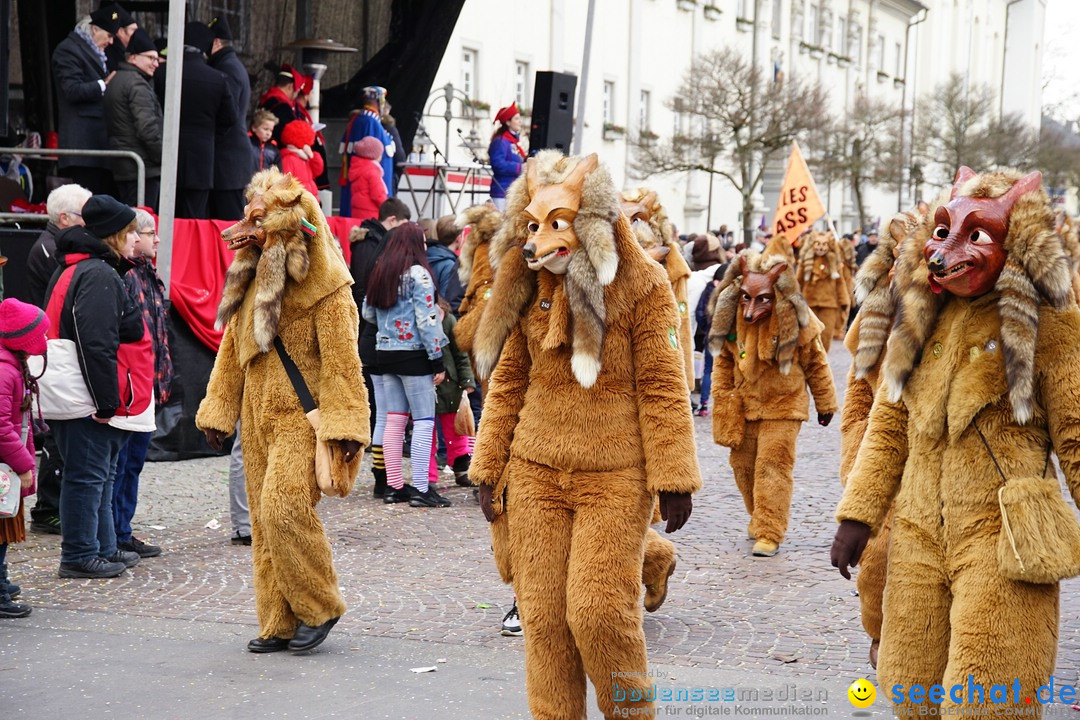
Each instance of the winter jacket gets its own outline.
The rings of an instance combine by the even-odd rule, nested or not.
[[[250,102],[251,92],[249,74],[239,59],[233,46],[227,46],[210,56],[208,65],[225,76],[236,111],[234,123],[218,128],[215,138],[214,173],[214,190],[232,190],[245,188],[255,171],[256,158],[246,137],[245,121]]]
[[[377,218],[380,206],[388,198],[388,191],[385,185],[383,171],[380,163],[355,156],[351,161],[348,170],[350,189],[351,217],[362,220]]]
[[[354,298],[358,307],[362,307],[369,278],[375,263],[385,246],[385,239],[388,232],[380,221],[373,219],[362,221],[360,228],[366,232],[362,239],[351,244],[351,251],[350,270],[354,283],[352,289]]]
[[[6,348],[0,346],[0,461],[8,464],[18,475],[35,469],[35,451],[33,441],[33,428],[29,426],[25,443],[21,441],[22,425],[24,418],[29,421],[28,413],[24,414],[20,408],[26,391],[20,361]],[[22,496],[29,495],[30,491],[23,491]]]
[[[117,73],[107,87],[104,97],[110,149],[133,151],[143,159],[147,178],[159,177],[161,173],[161,161],[163,130],[163,114],[152,87],[151,79],[131,64],[124,62],[119,65]],[[119,181],[134,181],[137,177],[137,170],[134,162],[125,158],[112,158],[113,177]]]
[[[216,137],[218,132],[227,129],[237,121],[238,113],[237,106],[224,75],[208,66],[202,54],[197,51],[185,51],[182,76],[178,156],[177,187],[187,190],[214,190]]]
[[[324,165],[322,156],[314,152],[309,148],[298,148],[288,145],[281,152],[281,171],[293,175],[310,192],[318,198],[318,190],[315,179],[323,170]]]
[[[102,418],[113,418],[112,424],[123,429],[153,429],[153,349],[143,321],[142,312],[129,295],[121,274],[131,268],[131,262],[117,258],[103,242],[80,225],[63,230],[57,237],[57,249],[63,270],[55,276],[48,290],[49,298],[46,311],[52,322],[48,338],[72,341],[82,377],[56,378],[66,383],[84,383],[93,407],[84,409],[76,407],[65,418],[54,414],[52,419],[72,419],[93,413]],[[149,407],[149,428],[134,427],[131,423],[144,418]],[[41,382],[43,396],[51,376],[47,375]]]
[[[447,246],[440,244],[432,244],[427,246],[427,259],[432,271],[434,281],[440,296],[450,304],[453,313],[457,314],[461,301],[464,296],[464,290],[458,277],[458,256]]]
[[[32,247],[27,257],[27,272],[29,291],[28,300],[44,310],[46,304],[47,296],[46,292],[54,273],[59,267],[56,248],[56,236],[60,231],[59,227],[53,223],[49,222]]]
[[[454,330],[457,320],[451,313],[445,313],[442,322],[442,329],[449,342],[444,355],[445,361],[446,380],[436,387],[436,414],[455,413],[467,388],[476,388],[476,383],[468,356],[457,345],[454,338]]]
[[[254,134],[249,132],[249,140],[256,157],[256,171],[264,170],[273,166],[280,168],[280,154],[276,142],[272,139],[263,144]]]
[[[338,180],[341,187],[341,196],[340,201],[342,216],[351,211],[351,186],[349,180],[352,163],[365,161],[354,153],[360,140],[369,136],[377,138],[385,147],[385,151],[380,159],[384,182],[388,196],[393,196],[393,175],[395,146],[392,138],[382,125],[380,116],[374,110],[365,108],[349,121],[338,150],[343,156],[342,177]]]
[[[108,134],[105,116],[104,95],[105,64],[87,40],[73,29],[57,46],[52,55],[52,68],[58,108],[59,128],[59,147],[66,149],[108,149]],[[109,168],[110,158],[69,156],[61,156],[58,163],[61,169],[71,166]]]
[[[258,107],[272,112],[278,119],[273,131],[272,140],[281,147],[281,134],[285,125],[298,118],[292,102],[283,91],[276,87],[272,87],[260,98]]]
[[[415,265],[402,275],[398,301],[390,308],[374,308],[365,300],[363,307],[363,319],[376,327],[376,349],[380,356],[379,365],[384,372],[394,372],[393,367],[383,362],[383,353],[425,351],[435,374],[444,371],[443,350],[448,344],[448,340],[442,329],[434,296],[435,289],[430,274],[421,266]]]
[[[490,193],[492,198],[504,198],[509,187],[521,172],[523,163],[525,159],[516,143],[517,137],[511,133],[507,132],[494,138],[491,142],[488,149],[489,161],[492,167],[493,179]]]
[[[134,267],[124,275],[124,281],[130,295],[142,312],[144,322],[153,345],[154,361],[154,388],[156,403],[163,404],[168,400],[170,388],[174,375],[174,367],[168,342],[168,323],[163,284],[157,273],[153,262],[148,258],[143,257],[134,260]]]

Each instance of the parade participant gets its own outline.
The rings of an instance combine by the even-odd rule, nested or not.
[[[752,555],[769,558],[777,553],[788,528],[797,437],[808,416],[808,385],[813,396],[819,424],[827,427],[838,408],[833,380],[821,339],[826,327],[811,313],[783,254],[762,255],[746,249],[732,262],[720,286],[708,341],[714,356],[712,384],[713,402],[712,425],[714,442],[731,448],[730,461],[736,483],[751,519],[747,531],[754,543]]]
[[[475,366],[475,357],[472,353],[475,335],[491,292],[496,270],[501,254],[507,247],[505,242],[497,246],[492,245],[503,219],[502,214],[490,203],[467,208],[457,219],[456,225],[471,228],[462,246],[459,258],[458,276],[465,288],[465,294],[459,306],[459,319],[454,328],[455,342],[461,350],[469,354]],[[481,382],[481,387],[485,386],[486,382]],[[499,248],[498,252],[494,251],[495,246]]]
[[[811,309],[826,328],[821,334],[822,344],[827,354],[833,338],[839,333],[842,338],[851,302],[850,286],[842,273],[844,261],[840,250],[831,232],[810,232],[810,243],[804,243],[799,257],[797,271],[801,291]]]
[[[891,284],[893,267],[901,243],[906,242],[922,219],[913,212],[895,217],[886,227],[874,252],[866,260],[854,280],[855,296],[860,308],[845,339],[845,345],[852,354],[853,362],[848,373],[841,420],[841,451],[840,480],[845,484],[864,435],[873,401],[881,381],[880,369],[895,307]],[[891,510],[877,535],[870,540],[862,556],[857,581],[862,623],[871,641],[869,656],[871,665],[876,668],[881,636],[882,604],[888,560],[888,547],[892,517]]]
[[[497,209],[504,211],[506,207],[506,198],[509,187],[520,174],[527,154],[520,144],[521,114],[514,102],[508,106],[500,109],[496,115],[495,121],[499,126],[492,135],[488,150],[489,161],[492,168],[491,198]]]
[[[947,203],[937,202],[895,263],[896,309],[881,372],[883,382],[837,512],[838,528],[830,559],[845,577],[894,505],[878,675],[881,686],[904,690],[894,708],[900,715],[917,711],[912,685],[947,688],[938,712],[1031,712],[1034,705],[1023,702],[1053,673],[1058,640],[1059,580],[1080,573],[1080,532],[1073,511],[1066,506],[1048,456],[1056,451],[1074,502],[1080,500],[1080,410],[1080,314],[1072,295],[1072,263],[1062,238],[1054,232],[1052,210],[1038,171],[1025,176],[1013,171],[977,174],[965,167],[959,170]],[[1022,692],[997,703],[974,687],[1017,682]],[[959,697],[947,691],[956,685],[965,691]]]
[[[282,64],[275,78],[275,84],[260,97],[258,107],[274,114],[278,121],[272,132],[272,139],[278,147],[282,146],[281,134],[285,126],[298,118],[295,108],[295,99],[303,82],[300,73],[288,64]]]
[[[363,109],[353,112],[339,146],[339,152],[342,156],[342,167],[338,182],[341,187],[340,210],[342,216],[350,216],[352,206],[351,199],[350,172],[352,162],[367,162],[358,156],[360,149],[360,141],[367,137],[373,137],[382,144],[384,151],[380,159],[380,164],[383,170],[383,181],[388,197],[394,197],[393,176],[395,147],[390,135],[383,126],[381,119],[387,103],[387,90],[379,86],[364,87],[362,94]]]
[[[351,294],[349,273],[314,196],[305,192],[298,181],[273,169],[255,174],[248,188],[244,219],[222,232],[222,238],[236,254],[228,272],[216,322],[225,329],[206,393],[195,420],[212,448],[219,450],[239,418],[250,508],[258,636],[247,644],[250,652],[309,651],[321,643],[345,610],[323,525],[315,508],[320,492],[315,473],[316,442],[327,443],[334,486],[321,491],[342,497],[350,491],[359,468],[361,447],[369,441],[368,406],[358,379],[361,371],[357,348],[358,313]],[[319,410],[319,428],[314,430],[283,365],[290,357]]]
[[[593,678],[598,704],[607,718],[623,712],[648,713],[646,653],[639,596],[645,537],[657,493],[669,533],[681,528],[692,510],[691,494],[701,487],[686,385],[670,381],[683,373],[678,341],[679,313],[665,273],[637,248],[628,220],[619,212],[618,197],[607,171],[597,166],[596,155],[570,159],[555,151],[544,151],[528,161],[526,174],[509,189],[504,227],[514,244],[502,256],[492,294],[473,344],[480,375],[492,375],[470,476],[480,486],[479,499],[486,518],[493,523],[493,546],[502,578],[512,577],[525,629],[527,687],[533,716],[545,720],[585,716],[586,675]]]

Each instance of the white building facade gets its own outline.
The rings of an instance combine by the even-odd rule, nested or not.
[[[485,157],[496,110],[515,100],[522,108],[532,108],[534,72],[550,70],[578,76],[575,114],[585,113],[581,152],[597,152],[621,187],[645,185],[657,190],[679,232],[699,232],[725,224],[732,229],[740,226],[740,195],[721,178],[693,172],[634,178],[632,138],[645,129],[667,138],[679,120],[672,108],[674,95],[695,54],[730,45],[755,58],[762,70],[819,79],[827,89],[833,114],[850,109],[860,92],[912,108],[917,97],[960,72],[971,85],[988,84],[998,95],[997,113],[1016,112],[1037,129],[1041,110],[1041,64],[1045,0],[597,0],[585,95],[580,93],[588,0],[466,0],[436,77],[424,122],[428,132],[445,153],[451,164],[469,164],[472,156],[462,140],[471,134],[479,156]],[[846,231],[857,225],[849,188],[837,183],[819,189],[838,230]],[[908,187],[899,192],[873,188],[866,195],[869,215],[882,219],[915,201]],[[779,165],[766,174],[752,223],[771,219],[783,169]],[[474,109],[451,104],[452,116],[476,114],[475,119],[452,118],[447,128],[442,90],[449,83]],[[922,187],[922,196],[933,195],[934,188]]]

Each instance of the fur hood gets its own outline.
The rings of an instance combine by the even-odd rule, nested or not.
[[[235,318],[243,322],[250,314],[252,329],[238,328],[238,343],[249,336],[253,341],[253,348],[240,350],[244,356],[269,351],[278,332],[284,306],[288,305],[288,315],[303,312],[343,286],[351,285],[352,281],[339,245],[333,238],[317,201],[294,177],[270,169],[256,173],[244,194],[248,200],[257,194],[262,194],[267,210],[261,226],[267,234],[263,249],[251,244],[237,251],[227,273],[215,325],[219,330]],[[317,229],[311,238],[301,231],[303,220]],[[254,293],[248,292],[254,282]]]
[[[639,243],[646,250],[659,245],[671,246],[674,239],[673,229],[663,206],[660,202],[656,193],[646,188],[640,187],[634,190],[624,191],[621,196],[623,201],[629,203],[641,203],[650,211],[650,218],[647,223],[655,239],[650,242],[647,238],[643,238],[641,233],[635,233],[638,237]]]
[[[812,232],[808,242],[804,242],[801,248],[798,263],[798,268],[796,273],[802,284],[823,279],[835,279],[840,277],[839,272],[842,263],[841,252],[836,239],[830,232]],[[824,275],[816,276],[814,272],[816,268],[818,259],[813,250],[814,241],[823,237],[828,239],[828,252],[824,257],[827,271]]]
[[[1049,199],[1044,190],[1040,187],[1019,197],[1012,208],[1005,242],[1006,260],[994,290],[1001,327],[1001,339],[1009,397],[1016,421],[1024,425],[1034,413],[1034,359],[1038,329],[1039,305],[1045,303],[1061,309],[1073,302],[1072,287],[1073,262],[1064,238],[1056,232]],[[938,200],[902,248],[895,267],[895,314],[882,371],[889,401],[898,401],[949,296],[945,292],[938,296],[931,290],[923,248],[935,228],[934,219],[935,210],[949,199],[947,195]],[[1010,171],[975,174],[965,179],[959,174],[954,197],[999,198],[1023,177],[1020,172]]]
[[[490,243],[501,225],[503,216],[497,209],[486,204],[469,207],[457,216],[456,223],[458,227],[472,226],[472,230],[468,235],[460,253],[458,273],[462,284],[467,287],[471,277],[474,265],[474,260],[477,248],[481,245]]]
[[[781,374],[788,375],[803,331],[812,325],[813,315],[800,291],[793,271],[789,264],[774,284],[775,300],[771,322],[777,330],[776,356]],[[717,301],[708,340],[713,355],[718,356],[728,335],[734,331],[740,302],[742,277],[741,259],[745,258],[749,272],[764,273],[779,264],[787,264],[787,258],[779,254],[766,256],[751,250],[743,250],[730,264],[716,292]]]
[[[614,281],[620,262],[619,247],[627,247],[620,239],[637,245],[632,238],[629,223],[620,211],[618,194],[607,170],[598,165],[584,180],[580,206],[572,227],[582,246],[574,253],[564,278],[572,323],[572,366],[575,377],[584,388],[592,387],[601,369],[600,360],[607,313],[604,289]],[[496,276],[490,305],[483,315],[474,346],[478,376],[488,378],[497,362],[504,343],[523,316],[537,292],[537,273],[528,269],[521,251],[529,236],[524,210],[531,200],[527,168],[508,189],[504,219],[489,247],[489,258]],[[537,183],[541,185],[560,184],[582,159],[564,156],[556,150],[544,150],[528,160]]]

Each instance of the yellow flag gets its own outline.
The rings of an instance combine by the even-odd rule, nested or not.
[[[807,166],[796,142],[792,147],[772,227],[773,236],[783,236],[791,243],[815,222],[825,215],[825,210]]]

